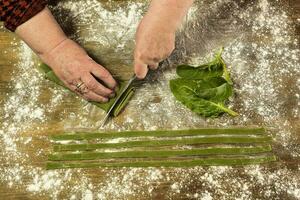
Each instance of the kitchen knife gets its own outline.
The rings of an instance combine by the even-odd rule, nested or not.
[[[110,117],[113,110],[117,104],[120,100],[123,95],[129,87],[136,79],[137,78],[135,74],[134,74],[127,83],[121,92],[120,92],[118,97],[110,108],[102,122],[101,127],[105,127],[104,126]]]

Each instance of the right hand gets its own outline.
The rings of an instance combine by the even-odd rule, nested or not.
[[[175,33],[176,29],[166,28],[169,25],[163,25],[161,21],[156,19],[158,16],[151,12],[148,12],[146,16],[142,19],[138,27],[136,34],[136,43],[134,55],[134,66],[135,72],[138,78],[141,79],[145,78],[148,71],[148,67],[153,70],[158,69],[159,63],[165,59],[170,56],[175,47]]]
[[[54,72],[63,83],[70,89],[75,92],[80,96],[89,101],[103,102],[107,102],[111,98],[115,96],[115,92],[117,84],[110,73],[102,66],[98,64],[91,58],[87,54],[78,44],[73,41],[69,39],[66,39],[53,49],[47,53],[40,55],[40,58],[48,65],[52,68]],[[95,77],[100,80],[106,85],[104,85],[97,81]]]

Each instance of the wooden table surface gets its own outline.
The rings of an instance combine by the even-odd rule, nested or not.
[[[158,88],[153,88],[152,82],[160,87],[166,87],[153,79],[157,78],[155,74],[148,79],[145,87],[140,89],[127,109],[119,117],[109,124],[106,130],[147,129],[151,126],[156,129],[189,128],[208,126],[260,125],[273,127],[275,132],[279,133],[276,124],[290,124],[288,130],[293,138],[292,143],[285,144],[278,136],[274,145],[275,152],[281,161],[273,165],[262,166],[262,170],[268,177],[283,172],[281,185],[282,189],[278,189],[277,180],[272,183],[263,183],[253,182],[247,175],[244,169],[230,169],[221,180],[219,188],[230,196],[224,195],[204,184],[200,177],[207,176],[206,171],[216,173],[217,169],[176,169],[172,170],[144,169],[124,169],[116,170],[98,169],[57,171],[52,174],[44,169],[48,154],[51,150],[51,144],[47,135],[65,131],[83,130],[94,131],[99,130],[99,120],[104,116],[104,112],[80,99],[72,94],[43,79],[34,68],[40,62],[18,38],[15,34],[8,31],[2,26],[0,30],[0,134],[0,143],[3,147],[0,151],[0,199],[185,199],[202,199],[204,191],[209,192],[214,199],[255,199],[300,199],[300,192],[296,193],[300,188],[300,177],[299,173],[300,159],[299,153],[300,141],[300,119],[290,114],[299,107],[299,99],[294,101],[297,82],[297,73],[286,79],[284,83],[295,90],[286,90],[281,99],[284,112],[279,118],[266,121],[256,113],[250,116],[245,123],[242,118],[233,120],[226,116],[217,121],[206,120],[192,114],[184,108],[178,108],[179,116],[174,116],[175,110],[168,114],[158,110],[161,117],[153,111],[161,102],[166,103],[165,97]],[[161,71],[157,74],[172,74],[177,63],[187,62],[196,55],[200,57],[206,55],[213,49],[221,45],[225,45],[242,35],[246,35],[249,41],[257,40],[250,29],[230,28],[216,32],[199,29],[211,25],[230,25],[238,15],[229,15],[237,6],[246,12],[247,8],[264,1],[227,1],[223,3],[217,2],[214,9],[214,1],[196,1],[194,7],[208,5],[207,10],[196,14],[196,21],[192,18],[186,22],[186,26],[178,33],[177,48],[172,56],[163,66],[166,72]],[[109,34],[107,26],[97,27],[99,22],[78,21],[72,10],[62,1],[52,1],[51,8],[67,34],[81,44],[96,61],[104,65],[116,76],[122,79],[128,79],[132,74],[132,51],[134,47],[133,36],[129,28],[123,34],[120,41],[114,39],[116,32]],[[270,3],[273,8],[287,10],[287,18],[295,30],[287,32],[294,38],[299,38],[295,48],[299,50],[300,32],[300,0],[285,0]],[[122,1],[114,1],[98,0],[101,9],[116,14],[116,9],[130,10],[132,4],[139,5],[135,8],[137,13],[144,13],[148,3],[142,0]],[[253,185],[248,185],[251,195],[243,197],[239,190],[229,184],[231,179],[236,184],[243,181]],[[106,32],[110,45],[104,45],[91,36]],[[295,197],[283,189],[292,179],[296,184],[292,187]],[[84,7],[82,11],[91,13],[91,19],[95,19],[99,7],[95,6],[95,10]],[[112,20],[110,28],[117,28],[121,23]],[[273,191],[269,197],[262,195],[267,188]],[[186,114],[179,123],[173,120],[181,118],[180,114]],[[118,50],[118,45],[121,40],[125,46]],[[239,103],[233,105],[235,109],[241,110]],[[78,1],[76,5],[84,5],[84,1]],[[273,40],[263,42],[271,45]],[[201,40],[204,46],[198,46]],[[287,129],[282,129],[284,135]],[[20,89],[17,85],[20,80]],[[176,191],[179,186],[180,192]],[[52,183],[57,180],[61,182]],[[292,51],[292,47],[287,51]],[[24,90],[25,94],[20,91]]]

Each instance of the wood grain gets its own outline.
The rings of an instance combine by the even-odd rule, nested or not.
[[[63,102],[54,111],[47,113],[48,120],[47,124],[44,124],[42,130],[35,129],[41,125],[40,121],[32,124],[22,135],[25,139],[32,137],[30,144],[26,144],[21,140],[17,143],[17,148],[31,156],[22,165],[30,167],[39,167],[44,168],[47,158],[47,154],[53,150],[47,136],[68,129],[72,131],[72,128],[60,120],[72,113],[80,113],[82,105],[79,99],[72,94],[68,93],[64,97]],[[15,65],[18,64],[20,57],[20,41],[16,35],[6,30],[2,25],[0,29],[0,106],[4,107],[5,101],[14,90],[10,86],[13,74],[19,70]],[[86,42],[83,46],[94,59],[108,68],[115,75],[123,79],[127,79],[133,74],[132,65],[132,58],[127,51],[120,55],[116,55],[112,48],[101,48],[98,43],[90,42]],[[32,177],[27,176],[18,186],[9,187],[9,180],[0,180],[0,199],[51,199],[49,193],[45,192],[41,194],[33,194],[26,189],[32,181]],[[100,184],[106,181],[108,171],[96,169],[88,169],[78,173],[74,173],[72,180],[73,184],[66,185],[64,191],[58,195],[59,200],[70,196],[71,188],[75,186],[82,178],[82,174],[90,179],[94,185]],[[298,168],[300,161],[291,157],[290,155],[286,154],[283,148],[277,145],[273,147],[280,156],[282,162],[270,166],[266,166],[266,169],[274,170],[284,168],[288,168],[299,174]],[[291,9],[287,16],[292,19],[296,27],[295,36],[300,39],[300,0],[281,1]],[[166,192],[173,183],[165,180],[159,183],[153,183],[153,190],[151,198],[141,195],[138,199],[167,199]],[[185,190],[175,196],[173,199],[194,199],[186,197],[186,194],[194,192],[203,187],[200,182],[187,183]],[[43,94],[38,101],[42,104],[47,103],[49,98],[52,94],[50,88],[55,86],[52,83],[45,81],[42,86]],[[10,168],[14,167],[16,163],[4,163],[5,157],[0,147],[0,159],[1,167]],[[299,119],[294,119],[294,133],[295,137],[300,132]],[[111,4],[109,0],[98,0],[104,3],[105,8],[113,10],[115,3]],[[96,123],[103,113],[98,113],[89,123]],[[0,124],[2,127],[2,120],[4,116],[4,110],[0,109]],[[121,4],[119,6],[126,6],[126,1],[119,0],[114,2]],[[61,1],[51,1],[52,7]],[[137,199],[136,197],[129,196],[123,199]],[[116,122],[122,125],[122,116]],[[294,145],[300,145],[299,136]],[[174,58],[182,59],[179,54],[175,54]],[[230,40],[229,36],[225,35],[223,40]],[[68,33],[72,31],[72,28],[64,30]],[[281,198],[283,194],[278,194],[277,199]],[[186,45],[190,44],[187,38]],[[173,171],[167,171],[172,175]],[[143,174],[145,179],[147,174]],[[200,41],[194,41],[195,44]],[[85,25],[82,25],[83,30]]]

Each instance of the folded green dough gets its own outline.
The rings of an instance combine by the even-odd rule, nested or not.
[[[134,87],[130,86],[129,87],[122,95],[118,102],[115,106],[111,113],[111,115],[115,117],[119,115],[120,113],[125,107],[128,103],[131,97],[133,96],[134,92]],[[113,98],[108,101],[110,102],[104,103],[95,102],[91,101],[90,103],[91,103],[102,109],[107,113],[115,101],[120,95],[120,91],[122,91],[126,84],[126,81],[118,81],[119,85],[119,90],[115,93],[117,93],[116,97]],[[45,64],[41,64],[39,67],[40,71],[42,71],[44,74],[46,79],[53,81],[55,83],[68,89],[63,83],[55,74],[51,69],[50,67]]]

